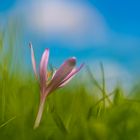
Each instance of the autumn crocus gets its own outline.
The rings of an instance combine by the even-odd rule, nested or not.
[[[71,58],[66,60],[60,67],[60,68],[53,73],[51,77],[49,76],[49,72],[47,70],[48,61],[49,57],[49,49],[46,49],[43,54],[40,63],[39,72],[38,74],[36,67],[36,63],[33,48],[31,43],[30,42],[29,46],[31,50],[31,57],[34,73],[36,78],[39,83],[40,89],[40,103],[37,115],[34,126],[34,128],[37,128],[39,126],[41,119],[43,111],[46,98],[51,93],[57,89],[64,86],[74,77],[76,73],[78,73],[83,66],[83,63],[79,68],[75,68],[76,62],[76,58],[74,57]]]

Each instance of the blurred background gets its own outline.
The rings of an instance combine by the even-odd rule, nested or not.
[[[110,87],[118,82],[122,82],[125,87],[130,87],[133,81],[138,79],[140,72],[140,13],[140,0],[119,0],[115,1],[109,0],[104,1],[100,0],[23,0],[0,0],[0,30],[6,30],[11,23],[11,21],[15,23],[13,28],[17,34],[16,41],[18,42],[17,46],[23,50],[24,59],[27,69],[31,69],[30,51],[28,47],[29,42],[31,41],[33,45],[37,62],[39,65],[40,58],[45,48],[50,48],[50,62],[53,66],[58,67],[65,59],[73,56],[77,57],[78,65],[83,62],[91,68],[95,76],[98,78],[100,74],[99,69],[99,63],[103,62],[107,83]]]

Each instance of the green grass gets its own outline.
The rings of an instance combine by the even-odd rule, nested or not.
[[[1,61],[0,66],[0,140],[45,140],[79,140],[125,140],[140,140],[140,90],[139,85],[135,86],[131,93],[125,93],[121,87],[116,87],[112,93],[108,93],[106,90],[105,80],[104,75],[103,64],[101,64],[102,83],[98,83],[92,74],[92,71],[88,68],[84,68],[87,74],[87,80],[91,83],[90,88],[91,86],[90,92],[87,88],[87,84],[82,79],[82,73],[71,81],[69,85],[62,89],[57,90],[48,97],[45,105],[45,109],[43,115],[40,126],[35,131],[33,127],[39,103],[39,88],[37,83],[31,71],[23,70],[25,69],[21,66],[22,62],[22,59],[18,59],[19,62],[15,61],[15,56],[14,41],[9,41],[12,40],[9,33],[7,38],[8,46],[6,49],[3,48],[4,44],[2,36],[0,36],[0,57]]]

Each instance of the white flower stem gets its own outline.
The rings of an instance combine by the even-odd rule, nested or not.
[[[47,98],[41,98],[40,101],[40,103],[37,115],[34,125],[34,129],[35,129],[39,126],[42,116],[44,108],[45,103],[45,99]]]

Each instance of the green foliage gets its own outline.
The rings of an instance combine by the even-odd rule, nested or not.
[[[128,94],[123,92],[123,90],[121,87],[117,87],[112,93],[108,93],[106,90],[104,74],[103,66],[101,63],[102,85],[97,81],[92,74],[91,70],[87,67],[87,74],[91,83],[93,87],[97,86],[98,89],[102,94],[101,98],[97,97],[95,91],[90,90],[90,93],[86,87],[86,83],[78,79],[73,80],[69,85],[62,89],[57,90],[56,92],[51,94],[47,99],[43,116],[40,126],[34,131],[33,126],[38,108],[39,100],[39,88],[37,83],[31,72],[25,71],[18,63],[14,63],[14,53],[13,51],[14,41],[9,41],[9,48],[4,51],[3,48],[4,44],[2,40],[4,38],[0,35],[0,51],[1,49],[0,57],[2,60],[0,64],[0,139],[3,140],[47,140],[79,140],[124,140],[136,140],[140,139],[140,99],[139,92],[140,94],[140,89],[133,90],[129,96],[127,97]],[[12,65],[16,65],[13,69]],[[9,39],[11,39],[10,34],[9,35]],[[20,58],[19,61],[23,61]],[[81,76],[83,74],[78,74]]]

